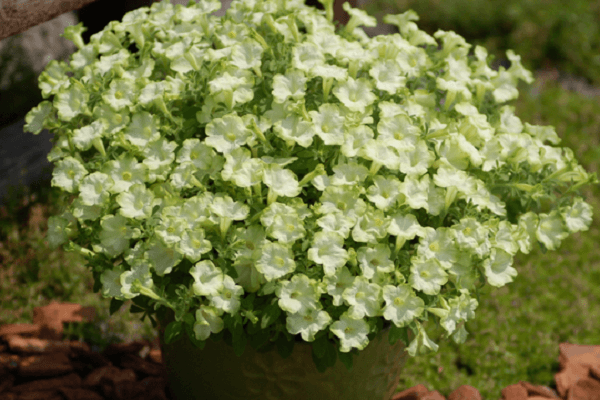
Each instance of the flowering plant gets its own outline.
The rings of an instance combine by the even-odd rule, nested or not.
[[[68,27],[63,34],[79,47],[68,63],[52,60],[38,81],[45,99],[26,116],[26,130],[36,134],[44,127],[55,133],[54,147],[48,157],[55,165],[52,183],[71,197],[63,214],[49,218],[49,243],[84,255],[95,277],[94,290],[111,299],[111,313],[132,298],[131,312],[162,316],[169,307],[176,317],[164,330],[167,344],[184,333],[201,349],[208,338],[225,340],[240,355],[248,343],[256,349],[276,347],[282,356],[289,354],[296,340],[312,343],[314,361],[321,371],[340,359],[350,369],[354,355],[382,329],[388,329],[391,344],[403,339],[411,356],[438,350],[421,323],[433,316],[457,343],[466,341],[465,321],[474,318],[479,290],[486,282],[498,288],[512,281],[518,272],[511,266],[517,252],[528,253],[535,244],[553,251],[569,233],[586,230],[591,223],[592,209],[578,194],[579,187],[598,180],[579,165],[570,149],[555,147],[560,141],[553,127],[524,124],[506,102],[518,98],[517,81],[533,82],[532,74],[521,66],[520,57],[509,51],[510,68],[490,69],[484,47],[474,49],[455,33],[438,31],[433,37],[417,28],[415,12],[385,16],[384,21],[397,26],[400,33],[369,38],[360,27],[376,25],[376,19],[344,3],[351,20],[337,30],[333,23],[333,0],[322,0],[325,12],[306,6],[302,0],[234,0],[224,18],[209,15],[221,6],[217,0],[207,0],[185,6],[161,2],[131,12],[82,43],[83,25]],[[415,337],[408,343],[409,328]]]

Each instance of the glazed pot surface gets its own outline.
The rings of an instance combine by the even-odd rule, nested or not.
[[[353,368],[350,372],[338,358],[334,366],[321,373],[317,370],[312,358],[311,346],[303,342],[297,342],[291,355],[284,360],[276,350],[260,353],[248,344],[240,357],[236,356],[232,347],[226,344],[223,340],[216,342],[209,338],[202,350],[195,347],[184,332],[176,341],[164,345],[164,328],[173,318],[173,313],[170,309],[165,321],[159,321],[160,343],[171,393],[175,400],[205,399],[216,400],[352,400],[389,400],[396,391],[401,371],[407,356],[404,343],[400,340],[392,347],[388,341],[388,329],[381,331],[364,350],[353,356]]]

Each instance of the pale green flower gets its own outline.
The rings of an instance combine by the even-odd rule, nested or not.
[[[383,210],[369,207],[367,210],[358,220],[352,231],[352,239],[358,242],[364,242],[374,244],[387,235],[387,229],[390,223],[390,218],[386,216]]]
[[[111,257],[115,257],[121,254],[129,247],[130,239],[135,238],[139,235],[139,230],[128,225],[127,218],[120,215],[109,215],[102,217],[100,224],[102,228],[99,235],[100,243],[93,246],[95,252],[102,252]]]
[[[221,175],[224,180],[234,182],[237,186],[246,188],[261,183],[263,179],[264,162],[259,159],[251,157],[250,151],[245,148],[238,148],[225,155],[226,161],[221,172]]]
[[[68,192],[72,193],[78,190],[79,185],[83,177],[88,174],[88,172],[82,163],[72,157],[65,157],[64,159],[57,162],[53,172],[52,185],[60,188]]]
[[[273,77],[273,90],[272,92],[276,102],[283,103],[290,97],[295,100],[298,100],[304,98],[306,87],[307,78],[303,72],[299,70],[288,70],[285,75],[277,74]]]
[[[98,120],[94,121],[94,122],[79,129],[74,129],[72,140],[75,146],[79,149],[84,151],[90,149],[95,142],[98,147],[100,142],[99,141],[103,134],[104,126],[102,122]]]
[[[269,191],[277,196],[296,197],[302,190],[298,183],[297,176],[291,170],[282,168],[276,164],[268,164],[264,166],[263,175],[263,181],[266,186],[269,187]]]
[[[418,333],[410,344],[407,348],[407,352],[413,357],[418,354],[423,355],[428,354],[432,352],[436,352],[438,350],[439,346],[430,339],[420,323],[417,324]]]
[[[368,279],[363,276],[359,276],[353,281],[352,285],[343,292],[342,296],[346,304],[351,306],[350,307],[347,312],[350,317],[356,319],[363,319],[365,316],[374,317],[378,315],[381,309],[381,287],[374,283],[370,283]]]
[[[111,269],[104,270],[100,276],[100,280],[102,284],[102,288],[101,293],[104,298],[126,299],[121,291],[122,287],[121,280],[121,276],[124,272],[123,264],[119,264],[111,270]]]
[[[318,332],[325,329],[330,323],[332,319],[326,311],[314,309],[307,309],[307,310],[292,314],[288,314],[286,320],[286,328],[290,333],[295,335],[300,333],[303,340],[307,342],[311,342],[315,339],[314,335]]]
[[[406,285],[393,286],[391,285],[384,285],[382,294],[385,305],[383,308],[383,317],[387,320],[391,321],[398,327],[403,327],[415,319],[423,314],[424,308],[424,301],[414,293],[410,286]]]
[[[201,305],[195,312],[196,321],[194,324],[193,329],[197,340],[207,340],[211,333],[218,333],[224,329],[224,322],[220,316],[222,312],[221,312],[215,307],[211,306]]]
[[[331,183],[334,185],[361,185],[367,177],[369,173],[368,169],[364,166],[355,162],[347,162],[349,163],[339,164],[333,167],[334,175],[331,179]]]
[[[148,263],[144,260],[137,259],[131,266],[131,270],[123,272],[120,277],[121,287],[121,292],[126,299],[130,299],[138,296],[140,292],[134,289],[132,284],[137,280],[144,287],[150,289],[154,286]]]
[[[381,243],[379,243],[371,247],[366,247],[364,246],[357,249],[357,259],[363,276],[370,279],[374,276],[377,271],[387,273],[393,272],[395,268],[394,264],[390,258],[391,252],[389,245]]]
[[[357,126],[348,128],[344,133],[345,138],[343,143],[340,148],[342,153],[347,157],[356,157],[364,145],[374,138],[374,134],[373,130],[369,127],[365,125],[359,125]]]
[[[398,213],[393,215],[390,221],[387,231],[390,235],[396,236],[396,249],[399,250],[407,240],[411,240],[418,236],[423,237],[427,231],[421,226],[416,218],[414,214],[406,214]]]
[[[483,265],[486,276],[489,284],[496,287],[501,287],[508,283],[512,282],[514,277],[517,276],[517,271],[512,267],[513,261],[513,256],[501,249],[495,248],[491,248],[489,258],[485,259]]]
[[[194,283],[192,284],[192,288],[195,294],[199,296],[213,296],[218,294],[224,287],[224,275],[222,271],[214,265],[212,261],[208,260],[204,260],[195,264],[190,270],[189,272],[194,279]]]
[[[278,304],[282,310],[292,314],[297,313],[303,313],[311,309],[320,309],[319,297],[321,293],[316,281],[314,279],[310,279],[304,274],[293,275],[290,281],[283,281],[279,282],[275,293],[279,299]]]
[[[241,304],[240,297],[243,295],[244,291],[242,287],[235,284],[234,280],[228,275],[224,275],[222,286],[216,294],[211,295],[210,300],[210,304],[216,308],[232,315],[236,313],[239,309]]]
[[[113,181],[113,184],[109,191],[114,194],[128,191],[133,184],[143,184],[145,180],[147,169],[144,164],[138,162],[136,158],[125,155],[122,158],[106,162],[101,171],[110,176]]]
[[[366,203],[357,194],[357,187],[350,187],[328,186],[321,197],[321,204],[314,210],[319,214],[324,215],[338,211],[343,213],[348,218],[355,222],[363,215],[367,208]]]
[[[376,81],[376,88],[387,92],[393,95],[401,88],[405,86],[407,77],[401,76],[399,67],[398,67],[397,63],[391,60],[386,60],[384,61],[379,61],[374,64],[369,71],[369,75]]]
[[[317,220],[316,222],[319,227],[321,227],[324,232],[334,232],[340,235],[345,239],[349,238],[350,230],[355,226],[355,222],[352,218],[345,216],[342,212],[338,211],[333,212],[325,215]]]
[[[178,250],[192,262],[196,262],[200,260],[202,254],[209,252],[212,248],[211,242],[206,239],[204,230],[200,229],[194,230],[187,230],[182,234],[181,239],[178,243]]]
[[[156,119],[153,115],[147,112],[142,112],[133,114],[131,122],[125,130],[124,137],[132,144],[141,149],[147,146],[151,142],[158,140],[161,136]]]
[[[364,112],[367,106],[371,105],[376,100],[377,96],[373,93],[371,84],[367,79],[361,78],[356,80],[350,77],[348,77],[346,81],[342,83],[338,83],[333,89],[333,93],[340,101],[345,106],[352,111]]]
[[[182,254],[177,251],[174,247],[170,247],[155,236],[147,241],[148,244],[145,256],[149,261],[151,265],[159,276],[163,276],[170,273],[176,265],[180,263],[183,258]]]
[[[247,143],[252,137],[252,133],[245,125],[242,119],[238,116],[234,114],[229,114],[221,118],[213,119],[206,127],[206,135],[208,136],[205,140],[206,144],[221,153],[228,153],[237,148]]]
[[[584,202],[582,198],[577,197],[572,205],[561,208],[561,216],[563,217],[565,224],[571,233],[588,230],[592,221],[592,208],[589,204]]]
[[[88,112],[89,94],[86,90],[83,84],[73,79],[69,88],[56,94],[53,103],[58,112],[58,116],[64,121],[68,122],[80,114]]]
[[[102,205],[109,199],[110,195],[109,190],[113,183],[112,179],[106,174],[99,172],[93,172],[83,178],[79,187],[82,204],[89,206],[98,205]]]
[[[77,229],[76,222],[71,214],[66,212],[59,216],[52,216],[48,218],[48,229],[46,238],[51,248],[55,248],[64,243],[75,234]]]
[[[425,235],[420,238],[418,247],[417,248],[417,254],[424,257],[426,259],[435,259],[439,262],[441,266],[447,269],[455,262],[458,254],[458,250],[456,246],[455,230],[448,228],[442,227],[437,229],[427,229]]]
[[[351,275],[347,267],[343,266],[333,275],[326,275],[323,277],[323,281],[326,285],[326,289],[328,294],[333,297],[333,306],[339,306],[343,304],[343,299],[342,295],[346,289],[352,286],[355,279],[355,277]]]
[[[445,284],[448,280],[448,274],[446,273],[438,260],[434,258],[430,259],[426,259],[415,257],[411,257],[411,271],[408,282],[414,289],[419,290],[429,295],[434,295],[439,294],[441,286]]]
[[[290,247],[279,243],[275,243],[265,240],[262,245],[262,256],[256,263],[256,269],[265,276],[268,282],[282,277],[296,269],[296,265]]]
[[[152,192],[146,188],[145,184],[135,184],[130,187],[128,191],[120,193],[116,198],[116,202],[120,205],[119,213],[128,218],[142,219],[149,218],[151,215],[153,206],[157,204],[154,201],[154,196]]]
[[[536,231],[536,236],[539,241],[543,243],[546,248],[550,250],[556,250],[560,245],[563,239],[565,239],[568,235],[565,222],[563,220],[559,212],[554,210],[549,214],[544,214],[546,213],[539,214],[539,224]]]
[[[263,49],[256,41],[248,38],[241,42],[234,45],[231,52],[231,64],[241,69],[249,69],[260,70]]]
[[[412,150],[403,150],[398,152],[399,158],[399,168],[402,173],[409,175],[421,176],[427,172],[435,160],[435,153],[429,149],[425,141],[421,140],[417,140]]]
[[[349,316],[347,312],[342,314],[339,320],[330,325],[330,329],[340,340],[340,351],[345,353],[349,352],[354,348],[361,350],[367,346],[369,342],[367,335],[369,332],[369,327],[367,323],[364,319],[354,319]]]
[[[107,91],[102,94],[103,100],[111,106],[113,110],[118,111],[123,108],[132,106],[136,100],[137,94],[137,89],[134,81],[125,79],[118,79],[111,82]]]
[[[390,176],[382,176],[378,175],[373,178],[373,185],[368,187],[366,196],[370,201],[374,203],[377,208],[386,211],[391,207],[395,205],[396,201],[400,195],[401,183],[397,178]]]
[[[313,261],[318,264],[323,265],[323,269],[326,276],[331,276],[335,274],[338,269],[345,265],[348,259],[348,253],[343,247],[344,238],[340,234],[333,232],[322,231],[315,233],[312,245],[308,250],[307,256],[309,260]]]
[[[164,207],[161,217],[154,229],[154,232],[165,244],[170,245],[179,243],[182,239],[183,234],[187,231],[189,227],[187,221],[179,216],[179,212],[175,215],[168,215],[165,211],[173,207]]]
[[[326,145],[342,145],[344,142],[344,116],[342,115],[338,106],[330,103],[320,105],[317,111],[308,111],[314,125],[316,134],[321,138]]]
[[[292,66],[297,69],[307,72],[313,68],[317,66],[323,65],[325,59],[323,55],[315,44],[308,42],[296,44],[292,51]]]

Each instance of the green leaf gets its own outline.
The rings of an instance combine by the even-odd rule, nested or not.
[[[289,340],[284,336],[286,335],[280,335],[276,342],[277,348],[277,350],[280,356],[285,359],[286,358],[292,353],[295,342],[293,339]]]
[[[327,335],[321,335],[316,337],[314,341],[312,343],[312,348],[314,356],[318,358],[323,358],[327,351],[327,347],[329,342],[326,336]]]
[[[258,350],[269,342],[269,337],[270,335],[268,331],[260,330],[255,333],[251,335],[250,335],[248,340],[252,348],[256,350]]]
[[[131,304],[129,312],[130,311],[132,313],[138,313],[145,312],[146,310],[134,304]]]
[[[112,298],[110,303],[109,312],[110,310],[110,315],[112,315],[118,311],[124,303],[124,301],[122,300],[118,300],[114,298]]]
[[[281,310],[277,304],[275,303],[268,306],[264,308],[264,313],[261,320],[261,329],[265,329],[278,319],[277,318],[281,315]]]
[[[407,329],[406,327],[402,328],[398,328],[396,325],[392,324],[390,327],[389,335],[388,337],[390,345],[394,345],[400,338],[407,346],[408,342],[408,334]]]
[[[319,350],[323,352],[321,357],[317,356],[314,345],[313,346],[312,358],[319,372],[325,372],[326,369],[334,366],[337,359],[338,351],[335,347],[333,343],[328,340],[326,336],[322,336],[321,338],[324,338],[325,344],[321,344],[318,346],[323,348]],[[318,338],[315,342],[319,340]]]
[[[172,342],[178,338],[181,333],[182,329],[182,322],[180,321],[171,321],[173,322],[169,323],[165,329],[165,343],[168,344],[172,343]]]
[[[352,352],[350,352],[344,353],[339,351],[337,355],[341,362],[346,366],[347,370],[351,372],[353,368],[353,357]]]
[[[232,344],[234,351],[234,352],[239,358],[244,352],[247,341],[247,339],[245,335],[241,335],[241,336],[233,338],[233,342]]]

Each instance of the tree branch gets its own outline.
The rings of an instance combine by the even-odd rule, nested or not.
[[[0,0],[0,40],[13,35],[21,33],[34,26],[50,20],[62,14],[79,9],[96,0]]]

